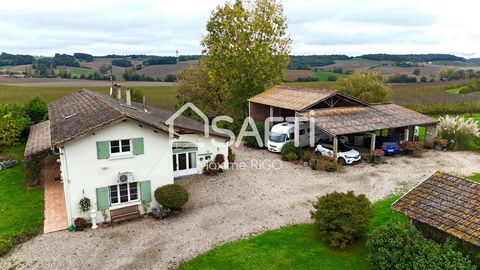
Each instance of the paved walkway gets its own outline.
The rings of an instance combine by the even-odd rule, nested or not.
[[[44,233],[48,233],[65,229],[68,227],[65,201],[64,194],[63,183],[55,178],[60,176],[60,164],[56,162],[57,156],[48,156],[45,160],[43,171],[45,180],[44,185],[44,198],[45,202],[44,215]]]

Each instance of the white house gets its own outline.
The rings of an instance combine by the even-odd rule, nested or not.
[[[172,116],[173,112],[131,102],[129,90],[125,93],[126,101],[121,100],[121,90],[117,87],[109,96],[86,90],[69,95],[49,104],[49,120],[32,127],[32,131],[44,127],[42,132],[31,132],[25,155],[27,157],[49,148],[58,156],[63,184],[69,226],[76,217],[88,217],[88,213],[82,213],[79,208],[79,200],[84,197],[91,199],[93,207],[100,211],[104,209],[110,210],[138,204],[140,210],[143,201],[151,203],[151,207],[156,205],[153,194],[156,188],[173,183],[175,177],[201,173],[206,162],[214,159],[217,154],[222,154],[226,158],[224,166],[228,167],[227,135],[210,131],[208,138],[204,136],[204,124],[180,115],[174,122],[174,139],[170,142],[166,121]],[[218,145],[211,142],[214,138]]]

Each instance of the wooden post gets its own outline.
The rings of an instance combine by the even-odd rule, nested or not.
[[[336,135],[333,139],[333,158],[334,162],[337,162],[338,145],[338,138]]]
[[[404,130],[404,141],[409,141],[409,134],[410,136],[409,132],[409,130],[410,132],[409,127],[406,127]]]
[[[425,132],[424,145],[429,146],[433,146],[433,143],[434,139],[437,135],[437,125],[433,124],[435,125],[427,125],[425,128]]]
[[[300,124],[299,119],[298,117],[295,117],[294,124],[294,142],[295,146],[299,147],[300,146],[299,135]]]
[[[371,140],[370,153],[372,154],[375,149],[376,139],[376,135],[377,134],[373,133],[371,135]]]
[[[269,127],[271,128],[273,125],[274,109],[271,105],[270,108],[270,116]]]

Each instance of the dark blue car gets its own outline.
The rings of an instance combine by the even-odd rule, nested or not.
[[[400,147],[399,143],[395,140],[391,138],[385,137],[380,137],[379,140],[380,145],[380,149],[383,150],[386,155],[394,155],[400,153]]]

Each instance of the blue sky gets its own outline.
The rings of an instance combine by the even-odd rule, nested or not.
[[[182,54],[201,54],[200,40],[205,33],[205,24],[211,12],[216,6],[226,2],[215,0],[192,1],[182,0],[169,1],[138,0],[134,1],[120,0],[83,0],[78,2],[64,1],[7,1],[2,3],[0,10],[0,51],[41,55],[50,55],[56,52],[68,53],[85,52],[97,55],[106,54],[147,54],[174,55],[177,49]],[[479,2],[462,0],[452,1],[407,0],[397,1],[390,0],[376,1],[284,0],[283,3],[289,26],[289,32],[293,40],[292,54],[340,54],[357,55],[369,53],[449,53],[467,57],[480,57],[480,29],[476,23],[480,6]]]

